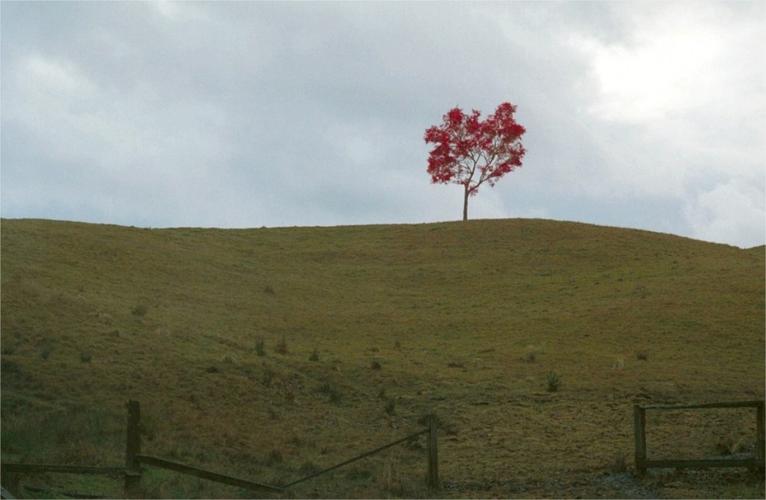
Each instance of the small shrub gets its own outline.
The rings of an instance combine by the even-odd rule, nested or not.
[[[548,373],[546,378],[547,384],[547,392],[557,392],[560,387],[560,377],[554,372],[552,371]]]
[[[83,363],[90,363],[92,358],[92,354],[88,352],[81,352],[80,355],[80,361]]]
[[[380,399],[386,399],[386,392],[385,388],[381,388],[376,396]]]
[[[371,363],[371,369],[374,370],[380,370],[382,367],[380,363],[378,361],[374,360]]]
[[[396,350],[400,350],[402,346],[401,345],[400,341],[396,341],[394,345],[394,347]]]
[[[317,350],[318,349],[314,349],[312,353],[309,358],[310,361],[319,361],[319,354]]]
[[[647,361],[648,359],[648,354],[645,352],[641,351],[636,353],[636,358],[639,360],[643,361]]]
[[[209,373],[218,373],[219,371],[219,369],[215,366],[210,366],[206,368],[206,372]]]
[[[453,368],[464,368],[464,364],[459,362],[449,362],[447,365],[448,367]]]
[[[386,413],[391,416],[395,415],[396,411],[395,406],[396,408],[396,404],[394,399],[388,399],[386,403],[384,408]]]
[[[320,386],[319,391],[321,393],[328,396],[328,401],[336,405],[340,403],[342,399],[342,395],[338,389],[328,383],[325,383]]]
[[[523,362],[530,363],[535,363],[538,361],[538,357],[544,352],[543,345],[530,344],[525,347],[524,354],[521,358]]]
[[[285,355],[289,352],[288,351],[286,340],[284,336],[282,336],[282,337],[276,346],[275,351],[280,354]]]
[[[278,415],[274,409],[273,408],[269,408],[268,410],[269,418],[272,420],[278,420]]]
[[[146,315],[148,311],[148,307],[142,304],[139,304],[134,307],[131,311],[132,314],[136,316],[142,317]]]
[[[274,295],[275,293],[274,289],[270,285],[266,285],[263,289],[263,293],[270,295]]]
[[[264,337],[259,337],[256,339],[255,348],[256,355],[261,357],[266,355],[265,354],[265,342],[263,338]]]

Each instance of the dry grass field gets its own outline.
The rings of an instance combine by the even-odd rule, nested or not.
[[[432,410],[439,418],[441,497],[764,497],[764,478],[745,470],[689,471],[658,470],[638,479],[633,472],[632,404],[764,399],[764,247],[745,250],[663,234],[548,220],[512,219],[433,224],[231,230],[185,228],[160,230],[39,220],[2,220],[2,460],[114,466],[124,462],[125,400],[140,400],[144,417],[144,449],[147,453],[259,481],[282,484],[420,428],[419,420]],[[749,409],[650,414],[648,428],[649,457],[699,458],[753,452],[756,419]],[[295,488],[286,497],[426,497],[424,442],[396,448]],[[253,493],[151,469],[142,484],[149,497],[247,497]],[[23,477],[28,496],[63,497],[72,492],[113,496],[122,494],[117,479],[52,475]],[[548,390],[552,374],[559,380],[556,392]]]

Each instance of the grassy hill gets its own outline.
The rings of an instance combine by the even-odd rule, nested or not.
[[[146,422],[144,449],[149,453],[262,481],[285,482],[416,430],[419,418],[433,410],[443,423],[440,453],[443,496],[748,496],[764,484],[730,470],[709,480],[693,473],[670,482],[658,475],[639,481],[618,473],[620,456],[632,462],[632,404],[764,398],[764,247],[747,250],[651,232],[542,220],[514,219],[432,224],[230,230],[185,228],[150,229],[40,220],[2,220],[2,459],[116,465],[124,461],[124,402],[139,399]],[[710,411],[699,414],[670,414],[649,421],[650,456],[708,456],[751,447],[755,420],[748,411]],[[412,445],[360,463],[294,491],[297,496],[421,496],[425,463],[423,451]],[[239,496],[244,492],[154,471],[144,485],[148,496]],[[56,492],[87,488],[103,494],[120,494],[117,481],[49,476],[27,480]],[[550,371],[560,379],[558,392],[547,391]]]

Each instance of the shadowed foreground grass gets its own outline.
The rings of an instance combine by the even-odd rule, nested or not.
[[[764,398],[764,247],[746,250],[656,233],[554,221],[514,219],[441,224],[228,230],[186,228],[157,230],[39,220],[2,220],[2,460],[117,465],[124,460],[124,402],[130,398],[142,401],[145,452],[258,481],[284,483],[416,430],[423,415],[434,410],[443,424],[440,437],[441,496],[520,497],[763,496],[763,479],[742,471],[656,472],[641,481],[632,476],[632,404],[751,399]],[[749,410],[710,411],[649,416],[649,457],[705,457],[752,451],[756,423]],[[293,496],[356,497],[426,497],[424,442],[392,450],[296,488]],[[143,484],[147,497],[241,497],[252,493],[152,469]],[[120,481],[51,475],[23,478],[41,496],[65,496],[67,491],[120,496]]]

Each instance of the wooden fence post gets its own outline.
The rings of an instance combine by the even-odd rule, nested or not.
[[[126,446],[126,458],[124,484],[124,490],[126,498],[140,498],[141,494],[140,491],[141,473],[140,464],[136,458],[141,452],[140,419],[140,404],[136,401],[130,400],[127,404],[128,413],[127,418]]]
[[[438,489],[439,485],[438,462],[437,431],[437,425],[435,416],[431,414],[427,418],[429,431],[428,436],[428,472],[427,481],[429,488]]]
[[[764,405],[764,401],[762,401],[758,404],[756,413],[757,423],[756,427],[757,433],[755,457],[759,464],[757,467],[762,473],[764,470],[764,465],[766,450],[766,440],[764,428],[765,422]]]
[[[635,448],[635,463],[636,469],[639,475],[644,475],[646,472],[646,435],[645,426],[646,422],[645,415],[645,409],[638,405],[634,405],[634,426]]]

